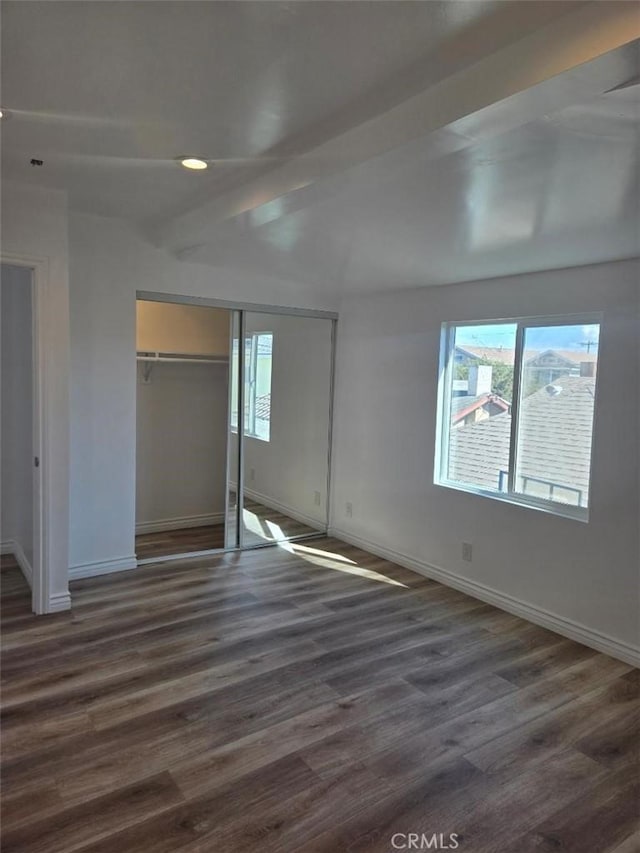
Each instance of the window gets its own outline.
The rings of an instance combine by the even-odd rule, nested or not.
[[[273,333],[253,333],[245,336],[245,372],[244,395],[244,436],[270,441],[272,355]],[[237,432],[237,378],[231,388],[231,429]],[[238,339],[234,339],[233,343],[231,375],[237,377],[238,349]]]
[[[532,506],[587,521],[588,515],[592,438],[600,325],[598,316],[517,320],[468,324],[443,324],[435,483]]]

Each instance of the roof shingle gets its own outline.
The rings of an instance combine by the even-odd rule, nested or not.
[[[595,378],[589,377],[563,377],[550,386],[546,386],[528,397],[522,402],[519,427],[518,476],[532,479],[525,487],[519,479],[519,486],[528,492],[537,487],[534,481],[547,481],[574,491],[555,496],[567,503],[577,503],[580,492],[580,505],[587,506],[589,480],[591,439],[594,405]],[[450,434],[449,479],[491,489],[499,489],[500,473],[508,470],[511,415],[505,412],[478,423],[452,430]]]

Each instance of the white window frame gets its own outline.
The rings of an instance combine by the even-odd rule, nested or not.
[[[602,341],[603,318],[602,313],[577,314],[513,318],[451,321],[442,323],[439,370],[434,476],[435,485],[529,508],[588,523],[591,504],[591,482],[593,451],[593,438],[595,431],[599,382],[597,378],[594,399],[594,413],[589,458],[589,506],[579,507],[516,492],[514,488],[514,483],[517,461],[519,414],[521,401],[521,379],[522,373],[524,336],[526,329],[534,327],[585,325],[599,324],[600,328],[599,345]],[[492,325],[507,324],[516,325],[513,396],[511,407],[511,427],[509,451],[507,492],[495,491],[449,479],[444,475],[448,468],[451,398],[455,364],[454,360],[456,331],[458,327]],[[598,364],[600,355],[600,345],[598,351]]]

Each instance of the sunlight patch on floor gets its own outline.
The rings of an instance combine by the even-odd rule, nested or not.
[[[307,554],[314,556],[327,557],[334,561],[341,562],[356,566],[359,565],[354,561],[340,554],[303,545],[297,543],[293,543],[292,550],[300,555]]]
[[[269,541],[271,538],[264,522],[254,513],[244,508],[242,514],[245,531],[252,533],[260,539],[264,541]],[[266,523],[269,525],[272,523],[268,522]]]
[[[409,588],[406,584],[372,570],[359,567],[355,562],[339,554],[285,541],[279,543],[278,547],[282,548],[312,564],[370,580],[404,588]]]
[[[246,530],[266,541],[276,541],[279,547],[301,558],[307,562],[318,567],[327,568],[362,578],[403,588],[409,588],[407,585],[383,574],[372,570],[360,567],[356,562],[339,553],[320,549],[287,541],[287,536],[278,524],[267,519],[261,519],[249,510],[243,509],[243,518]]]
[[[271,535],[269,538],[278,541],[286,539],[286,534],[282,530],[280,526],[273,522],[267,519],[266,524],[268,528]]]

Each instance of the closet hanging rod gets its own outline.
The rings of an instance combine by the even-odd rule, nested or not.
[[[225,356],[200,357],[191,355],[170,354],[154,353],[145,352],[136,354],[136,360],[141,362],[152,363],[162,362],[163,363],[197,363],[212,364],[227,363],[230,359]]]

